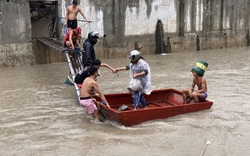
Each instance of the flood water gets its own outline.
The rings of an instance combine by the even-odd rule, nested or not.
[[[202,59],[210,63],[204,76],[207,80],[208,90],[208,99],[214,102],[213,106],[208,110],[158,120],[150,121],[131,127],[125,127],[112,122],[102,123],[95,123],[87,115],[84,108],[78,105],[74,87],[63,83],[69,71],[67,62],[41,65],[1,68],[0,77],[0,155],[7,156],[17,155],[22,156],[40,155],[53,156],[59,155],[64,156],[131,156],[199,156],[207,142],[211,142],[205,149],[204,156],[250,156],[250,150],[250,72],[250,49],[246,47],[195,52],[186,52],[172,53],[166,56],[158,55],[148,55],[144,57],[151,67],[153,89],[174,88],[180,90],[191,86],[193,76],[190,71],[198,59]],[[104,93],[113,93],[126,92],[126,88],[129,81],[128,70],[113,75],[108,69],[101,68],[102,77],[98,78],[99,86]],[[102,61],[114,67],[120,67],[128,63],[128,59],[124,58],[102,59]]]

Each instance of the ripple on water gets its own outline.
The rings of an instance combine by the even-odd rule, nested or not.
[[[206,78],[208,86],[208,99],[215,103],[210,110],[186,114],[159,120],[150,121],[130,127],[125,127],[114,122],[96,123],[86,114],[86,110],[78,106],[74,87],[63,84],[68,73],[68,63],[54,63],[46,65],[38,65],[30,67],[1,68],[1,74],[6,75],[0,78],[1,82],[0,87],[0,125],[1,133],[0,152],[4,155],[80,155],[84,154],[89,155],[124,155],[125,150],[127,155],[166,155],[173,155],[177,156],[190,155],[199,155],[207,140],[213,142],[207,147],[205,155],[249,155],[250,151],[246,146],[250,144],[249,130],[250,112],[249,98],[250,93],[249,48],[242,48],[238,47],[235,49],[228,49],[194,52],[172,53],[166,56],[152,55],[145,56],[146,61],[148,62],[151,68],[152,82],[154,89],[169,87],[179,89],[190,87],[192,82],[193,77],[190,70],[198,59],[203,59],[210,63],[204,77]],[[108,69],[102,68],[102,77],[98,77],[99,88],[105,93],[127,92],[126,88],[130,79],[128,70],[117,74],[112,75]],[[110,59],[102,59],[102,62],[106,62],[115,67],[119,67],[130,63],[126,58],[114,58]]]

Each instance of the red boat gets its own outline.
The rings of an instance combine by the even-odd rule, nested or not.
[[[208,109],[213,105],[213,102],[206,100],[202,102],[196,103],[192,101],[188,104],[182,104],[183,102],[182,96],[180,91],[173,89],[163,89],[159,90],[154,90],[150,95],[146,95],[145,97],[148,103],[147,109],[138,108],[140,109],[134,110],[132,94],[130,93],[106,94],[105,96],[108,102],[109,102],[110,108],[107,107],[101,104],[100,109],[104,116],[109,120],[114,121],[121,124],[125,126],[129,126],[136,125],[149,120],[159,119],[163,119],[169,117],[181,114],[203,110]]]
[[[114,121],[121,124],[125,126],[130,126],[138,124],[150,120],[158,119],[162,119],[180,114],[198,111],[208,109],[212,106],[213,102],[206,100],[204,102],[196,103],[192,101],[188,104],[182,105],[183,101],[182,96],[180,91],[173,89],[162,89],[160,90],[155,90],[149,95],[145,96],[147,101],[148,105],[146,109],[142,109],[142,108],[135,110],[134,109],[132,93],[105,94],[105,96],[108,102],[109,102],[110,108],[107,107],[101,104],[99,108],[105,118],[109,120]],[[71,74],[73,79],[77,73],[83,69],[80,54],[70,51],[65,50],[65,52],[69,65]],[[76,84],[74,83],[78,97],[80,96],[80,91]]]

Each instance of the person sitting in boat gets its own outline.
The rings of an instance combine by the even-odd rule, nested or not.
[[[193,82],[191,88],[186,89],[182,90],[183,104],[186,104],[191,102],[192,100],[193,99],[195,103],[200,102],[201,102],[205,100],[206,99],[208,95],[207,94],[207,86],[206,81],[203,77],[204,73],[199,67],[195,66],[195,67],[191,69],[192,74],[194,78],[193,77]],[[197,84],[198,90],[194,90],[194,89]]]
[[[70,49],[75,50],[75,47],[79,47],[77,48],[82,49],[80,44],[81,38],[81,33],[82,29],[80,27],[76,27],[78,28],[69,31],[64,38],[64,47],[66,47]]]
[[[140,54],[140,52],[136,50],[132,50],[130,53],[129,58],[131,60],[129,65],[128,65],[124,67],[116,68],[116,71],[114,72],[118,72],[124,70],[130,70],[130,77],[133,79],[139,79],[141,84],[142,88],[141,90],[133,90],[130,88],[127,89],[132,92],[133,92],[133,97],[135,108],[136,109],[140,108],[139,107],[140,102],[141,103],[143,108],[146,108],[147,104],[146,100],[143,94],[145,93],[147,95],[151,94],[152,91],[151,78],[150,66],[148,64],[142,57]]]
[[[96,79],[98,75],[98,70],[96,67],[92,67],[88,69],[90,76],[85,79],[82,85],[82,87],[80,93],[80,104],[84,107],[86,108],[88,114],[93,116],[93,117],[95,121],[99,121],[99,113],[97,108],[100,103],[96,99],[92,97],[92,93],[98,93],[98,94],[100,98],[105,104],[108,107],[110,107],[104,95],[99,88]]]
[[[82,84],[85,78],[89,76],[90,76],[90,74],[88,70],[90,67],[86,70],[84,71],[81,72],[83,73],[79,73],[76,75],[74,80],[78,87],[79,88],[83,87],[82,86]],[[101,67],[105,67],[109,69],[114,73],[115,71],[115,69],[110,66],[109,65],[105,63],[100,63],[102,62],[98,59],[97,59],[93,62],[92,66],[97,68],[98,70],[98,76],[101,75],[99,69]]]

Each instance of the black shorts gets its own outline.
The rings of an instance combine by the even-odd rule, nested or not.
[[[69,28],[76,29],[77,27],[77,19],[73,20],[69,20],[68,18],[67,23],[67,27]]]
[[[76,41],[73,41],[74,46],[76,46]],[[64,47],[67,47],[66,43],[64,41]]]

